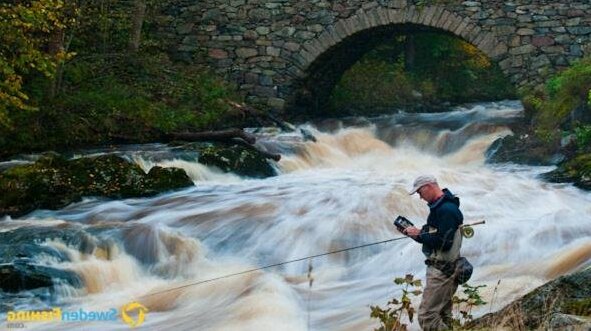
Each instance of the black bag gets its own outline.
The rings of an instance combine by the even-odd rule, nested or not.
[[[464,257],[461,257],[456,260],[455,269],[455,278],[458,283],[459,284],[463,284],[467,282],[470,278],[473,272],[473,267],[471,263]]]

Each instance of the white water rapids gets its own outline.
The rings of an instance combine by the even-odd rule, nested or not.
[[[480,315],[499,308],[553,278],[591,263],[591,194],[567,184],[550,184],[535,177],[553,168],[486,164],[484,152],[496,138],[510,133],[502,123],[522,114],[518,102],[483,104],[442,114],[401,114],[381,117],[353,126],[336,122],[308,126],[319,142],[303,142],[296,134],[263,134],[261,145],[285,152],[278,165],[281,175],[265,179],[246,179],[222,173],[185,158],[150,158],[148,153],[127,153],[145,169],[157,164],[184,168],[196,183],[195,187],[150,198],[119,200],[89,199],[58,211],[39,211],[21,219],[0,221],[0,232],[28,225],[55,227],[68,223],[82,229],[101,226],[125,229],[122,235],[113,238],[108,248],[97,248],[91,253],[82,253],[54,240],[46,244],[67,252],[72,261],[59,263],[49,260],[42,262],[74,271],[84,279],[84,289],[61,288],[57,305],[74,309],[107,310],[136,300],[149,308],[142,330],[371,330],[379,324],[370,318],[370,305],[383,305],[394,296],[400,297],[400,288],[391,281],[410,273],[424,280],[425,266],[419,244],[407,239],[319,258],[312,260],[313,285],[309,287],[308,260],[193,286],[189,284],[271,264],[401,236],[391,223],[397,215],[404,215],[420,226],[429,212],[425,202],[407,193],[415,176],[426,173],[436,175],[441,185],[459,196],[466,223],[486,219],[486,224],[475,227],[475,237],[464,241],[462,252],[476,268],[470,285],[488,285],[481,292],[487,304],[475,312]],[[27,323],[27,329],[60,330],[129,330],[121,321],[94,323]]]

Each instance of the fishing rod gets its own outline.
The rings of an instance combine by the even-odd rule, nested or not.
[[[368,247],[387,243],[409,238],[409,236],[404,236],[380,241],[347,248],[304,257],[268,265],[261,267],[246,270],[213,278],[187,284],[152,293],[140,296],[140,298],[143,298],[180,289],[199,285],[223,279],[245,274],[257,271],[293,263],[325,256]],[[464,229],[464,231],[471,231],[471,236],[467,237],[462,233],[466,238],[471,238],[474,234],[473,226],[485,224],[484,220],[459,226],[461,232]],[[437,232],[437,230],[432,230],[426,233],[432,234]]]

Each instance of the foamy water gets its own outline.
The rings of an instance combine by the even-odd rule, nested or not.
[[[371,330],[379,324],[369,318],[369,305],[383,305],[401,290],[391,280],[409,273],[424,279],[424,258],[418,244],[408,239],[312,259],[312,287],[308,277],[309,260],[195,285],[190,284],[267,265],[401,236],[391,224],[396,215],[404,215],[420,226],[424,223],[429,210],[423,201],[407,193],[415,176],[429,172],[460,198],[466,223],[486,219],[486,224],[475,227],[475,237],[464,241],[462,252],[476,267],[470,285],[488,285],[482,292],[485,300],[494,302],[476,311],[477,315],[497,309],[548,280],[591,263],[591,194],[565,184],[548,184],[536,176],[552,168],[485,164],[484,152],[496,138],[511,133],[501,122],[519,115],[522,108],[515,103],[481,105],[444,114],[402,115],[373,119],[370,126],[346,127],[323,133],[311,125],[305,127],[314,133],[319,142],[305,142],[292,135],[265,135],[261,144],[293,151],[278,163],[281,175],[261,180],[245,179],[183,159],[155,159],[135,154],[129,156],[146,170],[155,165],[181,167],[189,173],[197,186],[147,199],[108,200],[90,199],[55,212],[39,211],[23,219],[0,223],[0,232],[31,224],[54,226],[69,224],[92,233],[98,245],[92,252],[82,253],[54,240],[45,244],[68,253],[70,262],[41,261],[77,272],[86,284],[83,289],[62,288],[57,304],[67,307],[104,310],[138,300],[150,309],[142,328],[156,330]],[[31,329],[125,330],[129,327],[119,321],[109,322],[26,324]]]

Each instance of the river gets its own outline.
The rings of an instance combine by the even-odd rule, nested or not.
[[[149,198],[118,200],[90,198],[57,211],[40,210],[21,218],[0,221],[0,232],[29,226],[56,227],[82,232],[96,244],[92,250],[82,252],[55,239],[43,243],[68,255],[69,261],[40,258],[35,262],[77,272],[85,283],[80,290],[61,284],[50,299],[34,300],[25,292],[16,297],[18,309],[31,309],[42,306],[103,311],[137,300],[149,309],[142,330],[371,330],[379,325],[371,319],[369,305],[382,305],[402,292],[391,280],[409,273],[424,280],[425,266],[419,244],[406,239],[192,285],[195,283],[275,263],[402,236],[391,223],[399,214],[422,226],[429,211],[424,201],[407,193],[415,176],[433,173],[442,185],[459,196],[466,223],[485,219],[487,224],[476,226],[474,238],[464,240],[462,253],[476,266],[471,285],[488,285],[480,291],[487,304],[475,310],[475,316],[493,311],[553,278],[591,264],[591,194],[567,184],[550,184],[536,176],[554,168],[485,163],[485,152],[495,139],[511,133],[506,125],[522,116],[522,104],[508,101],[473,105],[438,114],[397,114],[373,118],[325,121],[303,126],[317,137],[317,142],[303,141],[298,133],[257,132],[261,146],[284,155],[277,165],[280,175],[265,179],[245,179],[200,165],[192,155],[174,153],[173,149],[158,144],[120,150],[146,170],[155,165],[182,167],[195,182],[194,187]],[[120,321],[26,323],[27,329],[60,330],[126,330],[130,327]],[[311,264],[313,281],[310,287],[308,272]],[[410,329],[418,329],[416,321]]]

